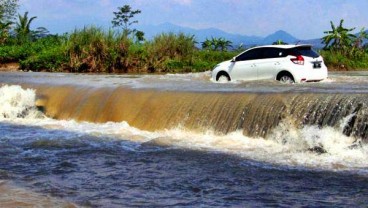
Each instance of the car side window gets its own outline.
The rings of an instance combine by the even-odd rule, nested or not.
[[[265,50],[263,52],[263,58],[278,58],[285,57],[287,56],[284,50],[280,48],[264,48]]]
[[[252,49],[245,52],[236,57],[236,61],[246,61],[250,60],[259,59],[261,58],[261,52],[260,48],[255,48],[257,49]]]

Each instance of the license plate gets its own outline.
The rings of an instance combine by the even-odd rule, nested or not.
[[[321,68],[321,62],[314,62],[313,64],[313,68]]]

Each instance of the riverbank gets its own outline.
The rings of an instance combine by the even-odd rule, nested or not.
[[[9,72],[14,71],[19,71],[20,67],[19,63],[18,63],[12,62],[14,63],[0,63],[0,72],[9,71],[7,72],[11,71]]]

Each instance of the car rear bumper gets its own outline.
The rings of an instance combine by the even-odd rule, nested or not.
[[[304,71],[301,73],[294,73],[294,76],[295,82],[299,83],[302,82],[308,82],[321,81],[327,78],[328,76],[328,72],[327,67],[321,67],[323,68],[315,69],[299,69]]]

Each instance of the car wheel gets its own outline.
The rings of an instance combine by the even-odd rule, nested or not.
[[[281,83],[288,84],[293,84],[295,82],[293,78],[289,75],[282,75],[279,80]]]
[[[217,81],[221,83],[225,83],[230,81],[230,80],[229,76],[225,74],[221,74],[218,78]]]

